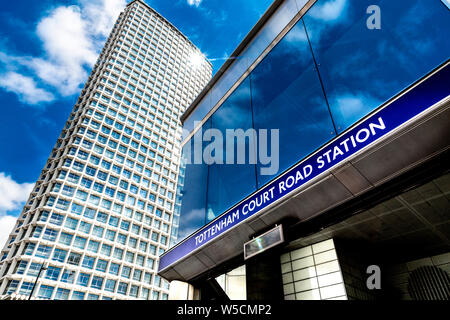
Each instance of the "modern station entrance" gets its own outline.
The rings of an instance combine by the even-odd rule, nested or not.
[[[246,260],[240,255],[215,267],[186,283],[177,281],[171,283],[171,299],[230,300],[238,299],[257,300],[269,299],[310,300],[340,299],[345,300],[375,300],[379,299],[400,300],[444,300],[450,298],[450,174],[449,169],[450,155],[448,150],[409,171],[348,202],[305,222],[291,224],[287,221],[282,221],[286,240],[283,244]]]

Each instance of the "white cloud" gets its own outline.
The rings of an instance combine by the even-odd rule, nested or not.
[[[34,185],[31,183],[18,183],[4,173],[0,171],[0,250],[1,250],[13,227],[17,218],[7,214],[7,211],[20,210],[27,199]]]
[[[47,58],[32,58],[28,64],[43,81],[52,86],[58,89],[61,94],[67,96],[78,92],[81,82],[87,77],[87,73],[83,66],[92,66],[95,62],[97,54],[94,47],[94,44],[89,37],[87,24],[83,19],[79,8],[75,6],[68,7],[57,7],[51,14],[40,21],[37,27],[37,34],[42,41],[44,49],[46,53]]]
[[[40,21],[37,27],[37,34],[42,41],[46,54],[46,58],[33,58],[29,65],[42,80],[56,88],[65,97],[79,92],[88,74],[85,68],[93,66],[107,36],[111,30],[117,17],[126,4],[125,0],[103,0],[91,1],[81,0],[79,6],[58,7]]]
[[[54,60],[60,63],[68,64],[72,62],[87,63],[91,64],[95,62],[96,57],[96,53],[94,49],[94,44],[89,40],[88,26],[88,22],[82,18],[80,8],[76,6],[70,6],[68,7],[58,7],[48,16],[43,18],[39,23],[37,27],[37,34],[43,42],[43,46],[50,60]]]
[[[41,42],[44,53],[42,56],[24,56],[10,55],[3,53],[0,57],[0,61],[7,66],[8,72],[12,69],[17,72],[25,67],[28,71],[24,74],[31,72],[37,76],[43,85],[51,87],[62,96],[69,96],[79,92],[88,75],[89,68],[93,66],[119,14],[126,5],[126,0],[78,0],[78,5],[57,7],[41,18],[37,24],[36,33]],[[18,93],[19,89],[14,91],[10,87],[10,91]]]
[[[8,237],[14,226],[17,218],[7,215],[3,216],[0,216],[0,250],[2,250],[8,238]]]
[[[80,0],[81,8],[81,12],[86,21],[89,26],[89,33],[95,35],[99,35],[103,37],[108,36],[115,22],[121,11],[125,8],[126,4],[126,0]]]
[[[202,0],[187,0],[187,2],[190,6],[194,6],[199,7],[200,3],[201,5]]]
[[[43,89],[37,87],[35,82],[32,78],[24,76],[15,72],[9,72],[4,74],[0,75],[0,87],[7,91],[12,92],[18,95],[20,101],[33,105],[43,102],[48,102],[53,100],[54,96],[49,92]]]
[[[24,183],[20,184],[15,181],[9,176],[5,175],[6,174],[0,171],[0,214],[7,212],[5,211],[15,210],[19,209],[27,199],[34,185],[33,183]]]

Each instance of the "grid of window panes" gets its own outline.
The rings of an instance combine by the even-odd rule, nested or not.
[[[211,77],[211,65],[206,60],[199,66],[189,65],[189,57],[200,52],[176,29],[144,3],[137,1],[128,6],[118,19],[94,69],[80,96],[24,209],[0,257],[0,295],[12,294],[29,295],[36,277],[44,265],[34,296],[40,299],[78,300],[115,299],[167,299],[169,283],[156,275],[158,257],[168,248],[174,212],[180,153],[181,133],[180,115]]]

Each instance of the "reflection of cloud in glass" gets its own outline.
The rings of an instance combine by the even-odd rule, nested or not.
[[[307,42],[307,37],[302,22],[300,21],[287,33],[280,44],[281,48],[280,53],[284,56],[284,61],[286,65],[285,68],[290,67],[286,64],[294,65],[303,64],[310,59],[310,53],[309,46]],[[290,55],[288,59],[285,58],[288,53]]]
[[[345,126],[349,125],[353,123],[362,117],[367,114],[381,103],[380,101],[368,95],[360,93],[360,94],[345,93],[340,95],[336,96],[330,98],[331,103],[334,107],[333,109],[334,113],[333,115],[336,119],[338,124]],[[337,111],[340,114],[336,114]]]
[[[192,234],[200,228],[201,227],[191,227],[189,228],[179,229],[177,238],[177,242],[179,242],[183,240]]]
[[[322,33],[330,32],[330,28],[336,24],[344,23],[348,17],[348,9],[347,0],[330,0],[326,2],[318,2],[308,11],[307,16],[308,19],[312,19],[317,23],[308,24],[306,19],[306,25],[308,33],[310,40],[314,43],[320,43],[322,37]]]
[[[347,0],[332,0],[325,2],[320,2],[313,6],[309,12],[310,16],[316,19],[325,21],[329,22],[330,21],[339,20],[345,17],[345,12],[347,5]]]
[[[306,34],[302,25],[301,22],[297,25],[298,26],[293,27],[286,35],[283,40],[291,43],[306,42],[307,40]]]
[[[213,114],[213,128],[226,128],[230,129],[239,128],[244,124],[247,124],[250,120],[250,92],[248,87],[240,85],[232,94],[217,111]],[[245,130],[248,128],[242,128]]]
[[[350,55],[340,57],[340,63],[335,65],[330,69],[328,70],[333,77],[340,77],[344,78],[348,77],[350,72],[353,78],[357,78],[362,80],[367,79],[368,75],[379,67],[373,64],[368,63],[373,57],[370,56],[369,53],[361,49],[355,48],[355,51]]]
[[[304,116],[306,120],[301,122],[296,122],[295,128],[299,135],[307,134],[310,138],[312,137],[321,136],[325,134],[330,136],[334,134],[334,129],[332,124],[331,119],[328,113],[326,103],[323,97],[318,95],[314,96],[307,97],[307,101],[309,101],[305,104],[309,107],[308,110],[307,115]],[[280,135],[283,130],[283,128],[280,128]],[[282,144],[282,141],[279,143]]]
[[[180,225],[178,233],[178,239],[181,240],[191,234],[202,226],[203,226],[205,217],[205,211],[204,208],[194,209],[180,215]]]
[[[306,14],[304,19],[321,74],[332,112],[338,127],[342,130],[394,95],[444,61],[449,55],[449,43],[441,31],[449,28],[448,12],[437,3],[417,0],[382,1],[378,3],[383,10],[382,17],[382,29],[375,31],[367,29],[365,25],[367,4],[371,4],[370,0],[350,2],[351,1],[318,1],[311,11]]]
[[[394,25],[389,26],[393,39],[384,37],[383,41],[379,41],[379,46],[378,51],[382,56],[391,57],[398,60],[402,66],[407,68],[412,67],[415,63],[414,58],[418,56],[425,56],[433,52],[440,45],[439,37],[435,36],[425,30],[424,25],[429,25],[430,21],[433,21],[433,11],[426,2],[422,1],[411,2],[398,17]],[[392,43],[396,43],[393,47]],[[442,26],[443,30],[446,28]]]
[[[190,211],[186,213],[182,214],[183,223],[189,225],[190,223],[198,221],[204,219],[204,208],[200,208],[198,209],[193,209]]]
[[[209,221],[213,220],[216,216],[216,215],[212,209],[210,208],[208,208],[207,217],[207,221]]]

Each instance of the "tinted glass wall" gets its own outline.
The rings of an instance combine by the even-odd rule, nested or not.
[[[181,206],[178,224],[179,226],[178,230],[173,230],[172,237],[176,242],[175,238],[182,239],[206,224],[206,202],[208,182],[208,165],[194,156],[199,151],[194,149],[199,148],[201,154],[206,145],[202,143],[196,146],[194,141],[202,141],[201,138],[203,132],[211,127],[211,122],[209,119],[189,142],[184,145],[181,159],[179,184],[180,188],[177,191],[177,200],[181,201]]]
[[[298,22],[281,41],[251,73],[252,97],[255,129],[279,129],[279,168],[275,174],[268,175],[261,171],[263,166],[257,164],[258,186],[260,187],[334,136],[335,132],[312,56],[303,25]],[[270,144],[268,149],[272,150]]]
[[[209,222],[222,213],[232,205],[240,201],[244,195],[244,197],[256,190],[256,183],[255,168],[254,164],[250,164],[255,152],[254,136],[252,131],[248,131],[252,126],[251,98],[250,93],[250,79],[246,78],[240,85],[211,117],[211,126],[218,131],[212,133],[215,137],[206,136],[207,140],[217,139],[217,142],[222,143],[222,154],[212,154],[216,161],[209,166],[208,183],[207,210],[207,221]],[[241,138],[231,133],[237,129],[242,129],[242,133]],[[239,151],[243,151],[243,159],[238,159]],[[227,148],[224,142],[227,141],[232,148]]]
[[[450,12],[440,0],[400,0],[392,1],[357,0],[318,0],[314,6],[300,19],[208,120],[206,125],[216,129],[225,137],[227,129],[269,129],[279,129],[279,169],[273,174],[261,174],[262,165],[248,163],[252,150],[258,139],[248,134],[243,142],[246,152],[246,164],[229,164],[224,163],[192,164],[186,166],[180,218],[180,239],[224,212],[253,192],[311,153],[442,63],[448,60],[450,55],[450,43],[447,39],[450,28]],[[380,10],[379,29],[370,27],[376,22],[370,17],[374,12],[367,9],[376,4]],[[210,136],[203,146],[210,144],[217,136]],[[192,143],[192,139],[185,145],[185,149]],[[226,159],[225,148],[221,158]]]
[[[338,132],[341,132],[384,102],[449,58],[450,52],[450,43],[447,31],[450,27],[450,12],[441,1],[413,0],[385,0],[381,1],[365,0],[352,1],[348,0],[319,1],[308,12],[303,18],[333,116]],[[369,29],[366,22],[371,15],[366,13],[370,5],[377,5],[380,9],[380,29]],[[369,19],[369,24],[374,23]]]

